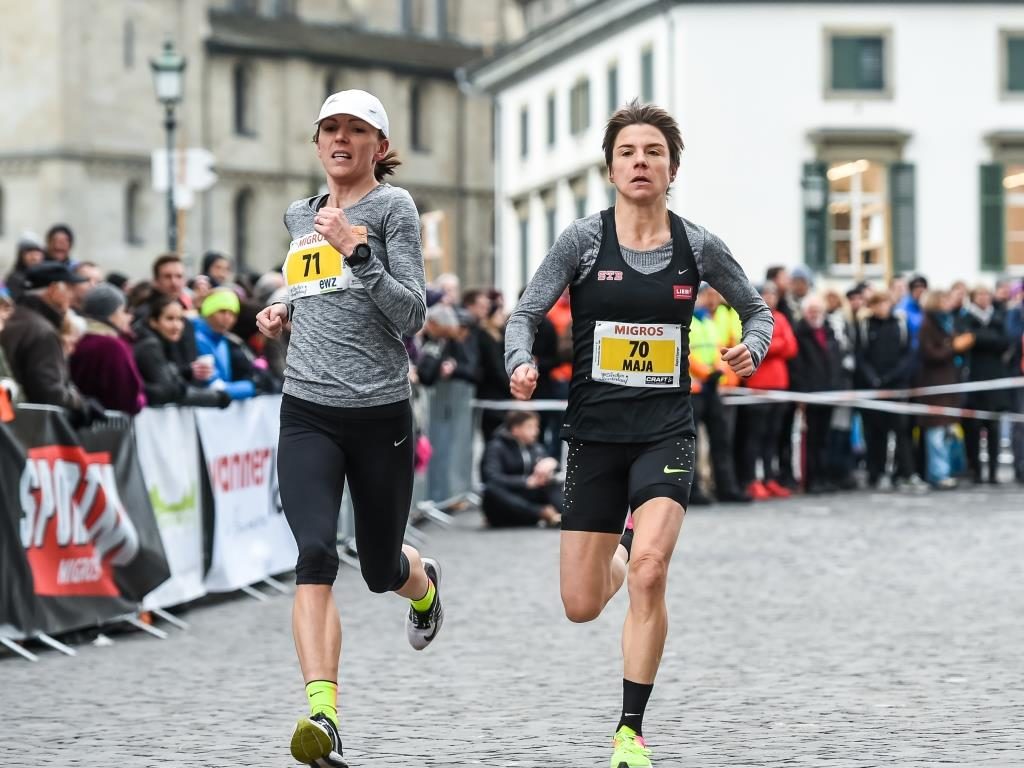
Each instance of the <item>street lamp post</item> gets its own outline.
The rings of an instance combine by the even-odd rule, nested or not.
[[[168,249],[170,253],[178,253],[176,213],[174,199],[174,164],[173,160],[174,132],[176,125],[175,108],[181,101],[183,96],[184,80],[183,73],[186,66],[186,59],[175,51],[173,41],[165,41],[162,55],[150,61],[157,99],[165,107],[165,118],[164,122],[167,144],[167,174],[168,238]]]

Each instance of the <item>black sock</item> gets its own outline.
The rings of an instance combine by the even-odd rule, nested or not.
[[[631,552],[631,548],[633,541],[634,532],[633,528],[627,528],[622,535],[620,539],[620,545],[626,549],[627,553],[627,563],[630,558]]]
[[[642,723],[646,706],[653,689],[653,684],[642,684],[623,679],[623,710],[617,729],[626,726],[632,729],[638,735],[642,735]]]

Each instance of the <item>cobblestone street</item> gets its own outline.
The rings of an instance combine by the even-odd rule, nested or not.
[[[730,766],[1024,766],[1024,496],[1018,487],[924,495],[858,494],[692,511],[687,519],[670,580],[671,636],[645,724],[658,768]],[[443,561],[447,622],[436,646],[419,655],[406,645],[402,600],[368,593],[355,570],[344,569],[336,593],[346,626],[341,705],[346,754],[353,767],[454,766],[604,768],[620,702],[619,634],[625,608],[624,592],[593,625],[573,626],[562,615],[557,586],[558,533],[543,531],[482,532],[476,515],[467,515],[450,531],[431,526],[429,550]],[[117,635],[113,647],[82,646],[76,659],[46,650],[34,665],[6,655],[0,661],[0,766],[289,766],[288,737],[306,703],[289,630],[290,598],[274,595],[266,604],[242,597],[187,612],[191,628],[162,641],[138,634]]]

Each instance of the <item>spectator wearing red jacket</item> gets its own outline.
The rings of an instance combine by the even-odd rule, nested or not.
[[[787,497],[791,494],[778,480],[783,473],[779,465],[779,445],[786,408],[786,402],[758,404],[747,406],[746,433],[739,470],[741,483],[746,487],[748,495],[756,500],[774,497]],[[767,282],[759,291],[771,310],[775,322],[771,344],[758,370],[744,382],[748,388],[768,390],[788,390],[790,385],[788,362],[797,355],[798,347],[792,327],[786,317],[778,308],[778,290],[774,282]],[[757,460],[762,462],[762,480],[757,480]]]

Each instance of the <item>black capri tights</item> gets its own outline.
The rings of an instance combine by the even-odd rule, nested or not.
[[[399,589],[409,578],[410,565],[402,550],[412,497],[414,450],[413,418],[409,401],[364,408],[341,408],[318,405],[286,394],[282,400],[278,464],[280,490],[285,515],[297,543],[296,584],[333,584],[338,573],[337,531],[344,486],[347,477],[354,510],[356,543],[362,575],[371,591],[380,593]]]

